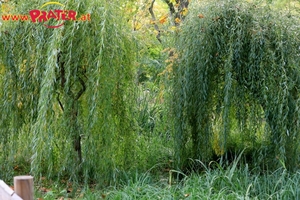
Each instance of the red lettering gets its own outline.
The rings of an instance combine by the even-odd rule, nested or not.
[[[22,21],[28,21],[28,16],[26,15],[20,15]]]
[[[58,20],[57,16],[55,14],[51,9],[48,13],[47,18],[48,20],[52,18],[53,19],[54,19]]]
[[[86,21],[87,19],[85,15],[83,15],[77,20],[80,21]]]
[[[28,13],[30,14],[31,21],[35,23],[36,22],[45,22],[49,20],[50,19],[62,20],[66,21],[69,20],[76,21],[77,12],[73,10],[49,10],[48,12],[46,11],[36,10],[32,10]],[[22,21],[26,21],[28,20],[28,16],[26,15],[22,15],[18,16],[16,15],[13,16],[9,15],[2,15],[2,19],[7,21],[8,20],[12,19],[13,20],[17,20],[21,19]],[[82,17],[78,20],[86,21],[86,20],[90,21],[91,19],[91,15],[89,14],[88,14],[81,16]],[[55,28],[60,26],[64,24],[59,24],[61,25],[53,26]],[[48,27],[52,28],[52,26],[45,25]]]
[[[10,19],[10,15],[2,15],[2,20],[7,21]]]
[[[76,18],[77,12],[73,10],[69,10],[68,12],[68,16],[69,20],[74,20],[75,22]]]
[[[41,13],[41,11],[39,10],[32,10],[29,12],[32,22],[34,22],[35,23],[39,17]]]
[[[63,11],[61,16],[62,20],[68,20],[68,18],[66,18],[67,12],[68,11]]]
[[[57,20],[60,20],[62,12],[64,11],[62,10],[54,10],[54,11],[57,15]]]
[[[45,11],[41,11],[41,15],[39,17],[39,22],[45,21],[49,20],[47,18],[47,12]]]
[[[11,15],[12,20],[15,21],[19,20],[19,16],[17,15]]]

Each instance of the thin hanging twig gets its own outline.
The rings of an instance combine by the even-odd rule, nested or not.
[[[155,22],[156,20],[156,19],[155,15],[153,11],[153,7],[155,2],[155,0],[152,0],[151,6],[149,7],[149,11],[151,15],[153,21]],[[161,43],[162,43],[161,38],[160,40],[161,33],[159,28],[157,24],[155,23],[154,26],[155,30],[159,33],[156,35],[157,40]]]

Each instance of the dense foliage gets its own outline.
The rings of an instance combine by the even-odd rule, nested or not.
[[[300,113],[299,106],[300,64],[299,18],[291,13],[276,12],[268,7],[249,3],[243,3],[235,1],[220,1],[203,5],[194,4],[177,38],[179,58],[178,64],[174,68],[174,113],[176,118],[175,129],[176,150],[175,150],[178,167],[181,168],[185,166],[188,158],[199,159],[208,162],[213,154],[224,155],[228,148],[228,139],[237,128],[234,124],[239,124],[239,138],[247,138],[248,142],[259,143],[260,153],[260,161],[268,167],[277,167],[283,164],[286,168],[293,169],[297,168],[299,157],[299,133]]]
[[[128,169],[134,161],[134,144],[132,140],[135,123],[132,117],[133,109],[132,105],[135,97],[133,88],[134,76],[133,62],[134,58],[134,44],[120,13],[114,1],[67,1],[64,6],[69,10],[76,10],[78,15],[89,13],[92,17],[91,22],[66,21],[63,27],[52,29],[44,27],[42,23],[36,23],[16,21],[2,23],[0,44],[1,58],[1,91],[0,108],[1,112],[0,129],[1,166],[0,177],[11,177],[12,167],[22,159],[24,163],[31,163],[31,173],[37,177],[45,176],[54,178],[66,177],[87,182],[96,179],[101,182],[108,183],[115,180],[117,171],[121,169]],[[48,1],[21,1],[14,5],[10,1],[15,13],[26,13],[34,8],[38,8]],[[59,9],[56,4],[46,8]]]
[[[299,125],[300,43],[299,19],[296,9],[285,12],[278,7],[291,7],[287,1],[268,1],[260,4],[231,0],[218,1],[178,0],[143,0],[107,1],[103,0],[85,1],[64,1],[64,9],[77,11],[79,16],[89,13],[92,21],[66,21],[60,28],[50,29],[44,25],[59,23],[55,21],[36,23],[21,21],[0,21],[0,178],[9,183],[14,175],[29,174],[34,175],[37,188],[36,195],[45,199],[62,198],[97,199],[101,196],[108,199],[141,198],[214,198],[268,198],[272,197],[299,198],[299,172],[289,173],[286,169],[297,169],[299,161]],[[61,9],[61,3],[46,1],[6,0],[1,2],[5,7],[4,11],[13,14],[26,14],[33,9]],[[189,176],[185,169],[201,169],[201,173]],[[81,191],[77,190],[78,185],[83,186]]]

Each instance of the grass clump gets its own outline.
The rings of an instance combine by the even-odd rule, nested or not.
[[[116,188],[108,192],[107,199],[298,199],[300,196],[300,190],[297,185],[300,183],[299,172],[290,175],[285,169],[281,168],[271,173],[266,173],[262,175],[252,173],[247,166],[232,171],[233,167],[226,169],[220,168],[216,170],[208,170],[201,174],[194,174],[186,178],[182,181],[173,185],[163,184],[160,182],[153,182],[145,185],[145,181],[149,178],[139,180],[136,182],[131,182],[118,189]]]
[[[170,179],[169,173],[163,173],[159,176],[154,176],[148,173],[138,175],[134,178],[130,178],[119,185],[112,186],[103,190],[95,190],[92,188],[87,188],[81,191],[78,190],[77,194],[71,197],[75,199],[84,199],[88,200],[97,199],[110,199],[114,200],[135,199],[203,199],[300,199],[300,190],[298,186],[300,183],[300,170],[292,174],[282,167],[274,171],[267,171],[263,173],[257,173],[257,170],[248,168],[248,165],[240,165],[240,157],[238,157],[230,165],[225,167],[221,162],[210,163],[218,166],[214,169],[210,166],[204,166],[205,170],[200,173],[194,173],[187,176],[181,180]],[[49,199],[66,197],[71,198],[66,189],[60,188],[54,190],[44,195],[39,194],[39,196]],[[174,170],[173,173],[182,173]],[[172,180],[171,184],[168,180]]]

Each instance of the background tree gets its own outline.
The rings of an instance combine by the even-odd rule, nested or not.
[[[156,10],[154,9],[154,5],[156,1],[157,0],[151,0],[151,2],[149,8],[149,12],[151,16],[151,21],[154,26],[154,27],[157,32],[156,38],[160,43],[162,42],[161,37],[161,33],[162,31],[158,24],[164,24],[167,20],[169,18],[171,19],[171,23],[169,23],[169,27],[171,24],[171,27],[175,25],[175,26],[179,26],[184,19],[188,12],[188,6],[190,2],[190,0],[163,0],[163,2],[167,4],[169,12],[169,14],[165,14],[162,16],[157,20],[156,13],[155,15]]]
[[[190,0],[164,0],[164,2],[168,5],[171,16],[172,15],[174,22],[175,25],[179,25],[180,23],[185,17],[187,15],[189,3],[190,3]]]
[[[253,137],[249,137],[253,142],[260,143],[259,147],[267,149],[263,157],[265,164],[269,167],[275,167],[282,164],[289,169],[293,169],[297,167],[299,148],[298,142],[299,138],[299,98],[300,70],[298,64],[300,60],[299,53],[299,19],[289,13],[271,11],[269,6],[264,8],[260,5],[248,3],[239,3],[235,1],[224,1],[220,2],[198,5],[194,4],[194,8],[186,20],[178,37],[178,46],[179,58],[178,63],[174,68],[174,113],[176,118],[175,123],[176,156],[178,167],[185,167],[188,158],[200,159],[204,161],[210,161],[212,154],[224,155],[228,148],[228,139],[232,133],[236,119],[240,128],[240,137],[247,133],[246,129],[251,130]],[[263,144],[258,134],[262,134],[266,141]],[[216,121],[220,124],[218,129],[214,128]],[[265,129],[263,133],[257,131],[261,130],[264,125]],[[217,145],[212,145],[217,139]]]

